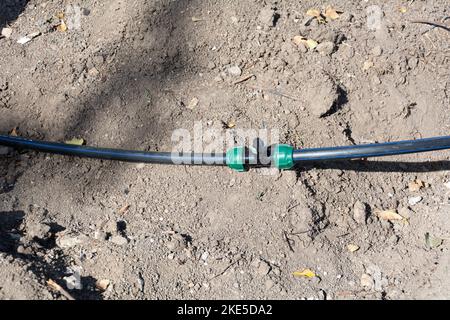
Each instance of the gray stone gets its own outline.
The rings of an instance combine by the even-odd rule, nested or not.
[[[258,18],[261,23],[265,26],[273,27],[275,24],[275,11],[272,9],[268,7],[266,7],[261,10]]]
[[[354,204],[353,211],[353,219],[359,224],[366,224],[367,222],[367,205],[364,203],[360,201],[358,201]]]
[[[330,55],[334,52],[335,46],[333,42],[329,41],[327,41],[320,43],[316,48],[316,50],[322,55]]]

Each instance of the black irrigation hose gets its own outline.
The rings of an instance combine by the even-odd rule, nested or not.
[[[0,145],[3,145],[19,149],[25,149],[57,154],[90,158],[131,162],[167,164],[181,163],[200,164],[221,164],[225,165],[225,154],[210,155],[198,154],[186,154],[178,156],[174,156],[169,152],[150,152],[126,150],[103,148],[98,148],[86,146],[82,146],[60,143],[33,140],[16,137],[0,135]]]
[[[89,147],[52,142],[38,141],[16,137],[0,135],[0,145],[21,149],[26,149],[57,154],[90,158],[134,162],[168,164],[227,165],[236,170],[243,171],[246,167],[254,165],[261,166],[256,160],[258,156],[254,153],[245,152],[243,147],[232,148],[225,154],[200,154],[190,153],[178,155],[167,152],[149,152]],[[272,162],[265,166],[274,165],[281,169],[288,169],[298,163],[313,161],[322,161],[376,157],[450,149],[450,136],[385,143],[325,148],[303,149],[295,150],[289,145],[276,145],[271,147],[271,156]]]
[[[412,153],[416,153],[446,149],[450,149],[450,136],[445,136],[443,137],[437,137],[414,140],[392,142],[386,143],[360,145],[325,148],[295,150],[293,156],[294,162],[334,160],[345,159],[352,159],[387,156]]]

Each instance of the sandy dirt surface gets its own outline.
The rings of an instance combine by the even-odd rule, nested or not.
[[[84,138],[88,145],[144,150],[171,151],[173,130],[180,128],[192,130],[195,122],[224,131],[239,128],[277,128],[282,142],[302,147],[325,147],[449,135],[450,31],[414,21],[424,20],[450,26],[449,1],[287,1],[81,0],[77,1],[5,0],[0,1],[0,27],[7,30],[0,40],[0,133],[56,141]],[[76,299],[385,299],[450,298],[450,182],[449,151],[391,157],[367,161],[350,161],[310,165],[283,172],[252,170],[241,174],[224,167],[142,165],[83,159],[11,150],[0,146],[0,299],[68,299],[46,283],[50,278]],[[338,17],[311,17],[305,13],[314,7],[324,13],[329,4],[338,11]],[[383,209],[402,216],[400,220],[383,220]],[[293,271],[313,270],[315,277],[293,276]],[[18,39],[40,32],[26,44],[18,44]]]

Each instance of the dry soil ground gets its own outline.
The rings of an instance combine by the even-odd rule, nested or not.
[[[64,141],[81,136],[89,145],[150,150],[172,150],[171,134],[176,127],[192,130],[195,120],[213,128],[278,128],[282,141],[304,148],[388,141],[449,134],[450,32],[446,29],[412,21],[425,20],[450,25],[448,0],[420,1],[268,1],[72,0],[1,0],[0,5],[0,28],[8,28],[0,42],[0,133],[47,140]],[[449,151],[363,161],[317,164],[269,175],[257,170],[239,174],[222,167],[194,167],[126,164],[16,151],[1,147],[0,162],[0,298],[67,299],[45,283],[50,279],[63,286],[75,299],[195,299],[199,298],[360,299],[450,298],[449,255],[450,172]],[[338,10],[338,19],[308,17],[307,9],[325,10],[329,4]],[[403,220],[391,221],[380,219],[378,210],[395,210]],[[318,275],[312,278],[293,276],[293,272],[309,268]],[[22,37],[39,31],[39,35],[24,45],[16,42]],[[299,36],[316,41],[320,46],[308,48]],[[248,75],[255,75],[245,81],[235,83]]]

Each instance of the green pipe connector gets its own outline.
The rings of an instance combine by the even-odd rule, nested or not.
[[[226,156],[226,164],[232,169],[238,172],[244,172],[245,170],[245,147],[239,146],[237,147],[231,148],[227,151]]]
[[[294,148],[292,146],[283,144],[277,144],[272,147],[272,165],[277,168],[281,170],[290,169],[294,166],[293,157],[293,152]],[[226,156],[226,164],[232,169],[239,172],[243,172],[246,171],[245,166],[245,147],[239,146],[237,147],[231,148],[227,151]]]
[[[272,155],[273,165],[277,168],[281,170],[290,169],[294,166],[293,157],[293,152],[294,148],[292,146],[283,144],[277,144],[272,147]]]

